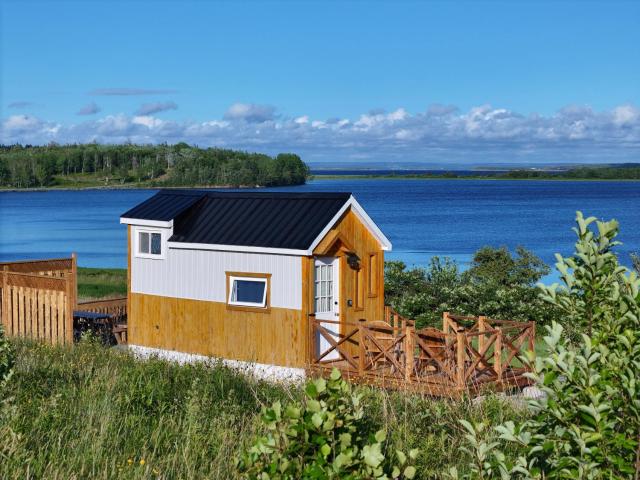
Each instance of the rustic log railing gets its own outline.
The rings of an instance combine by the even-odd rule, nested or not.
[[[465,392],[491,388],[498,390],[529,384],[523,359],[525,350],[533,350],[535,337],[535,323],[495,320],[484,317],[462,317],[444,313],[443,318],[443,331],[432,328],[416,329],[414,322],[399,316],[391,322],[378,321],[370,322],[363,320],[357,323],[322,320],[310,316],[310,332],[314,340],[310,368],[321,373],[325,373],[335,367],[354,380],[397,388],[407,388],[439,396],[458,395]],[[329,346],[323,351],[319,351],[319,339]]]

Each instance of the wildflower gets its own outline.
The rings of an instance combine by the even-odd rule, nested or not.
[[[129,458],[127,461],[128,464],[131,465],[133,464],[133,459]]]
[[[145,460],[143,459],[142,458],[139,462],[140,465],[144,465],[145,464]]]

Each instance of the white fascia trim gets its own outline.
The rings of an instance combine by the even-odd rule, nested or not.
[[[354,213],[362,220],[372,233],[378,240],[381,244],[382,250],[387,251],[392,251],[392,245],[390,241],[383,233],[375,223],[369,216],[361,205],[357,201],[352,195],[351,197],[352,205],[354,209]]]
[[[168,221],[150,220],[139,219],[120,217],[120,223],[130,225],[145,226],[163,228],[173,228],[173,220]]]
[[[312,243],[310,249],[311,253],[325,237],[329,231],[336,223],[348,208],[352,208],[354,212],[381,244],[382,250],[387,251],[392,251],[392,244],[377,226],[352,195],[349,199],[325,227]]]
[[[292,383],[297,383],[303,381],[307,375],[303,368],[285,367],[273,365],[240,361],[175,351],[148,347],[136,345],[128,345],[128,349],[138,358],[144,360],[146,359],[157,358],[175,362],[179,364],[192,363],[204,363],[210,365],[215,365],[219,363],[242,374],[256,378],[277,382]]]
[[[227,251],[253,253],[260,253],[277,254],[295,256],[308,256],[312,254],[312,250],[290,249],[281,248],[259,247],[215,244],[190,243],[182,242],[167,242],[169,248],[178,249],[201,250]]]

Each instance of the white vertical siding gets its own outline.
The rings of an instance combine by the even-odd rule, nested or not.
[[[302,265],[300,256],[203,250],[167,249],[165,259],[139,258],[133,255],[131,261],[131,292],[154,295],[219,302],[226,302],[226,271],[258,273],[271,273],[271,306],[292,309],[301,309],[302,291]],[[163,241],[163,248],[168,247]]]

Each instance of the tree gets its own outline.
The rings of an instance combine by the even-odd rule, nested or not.
[[[484,460],[479,467],[472,461],[470,478],[486,477],[489,472],[500,472],[501,478],[568,479],[605,479],[640,478],[640,383],[637,376],[640,371],[640,280],[637,274],[620,265],[614,252],[618,230],[617,221],[601,222],[592,217],[586,219],[578,211],[575,231],[578,237],[574,255],[568,258],[557,256],[562,285],[555,284],[541,289],[541,298],[558,308],[579,330],[579,336],[556,322],[546,328],[547,334],[544,338],[547,353],[534,361],[531,377],[546,396],[532,401],[533,417],[517,425],[510,422],[495,428],[493,437],[480,439],[482,428],[467,423],[469,451],[475,459],[482,455]],[[516,444],[525,452],[515,462],[509,463],[500,448],[501,441]],[[449,474],[455,479],[463,476],[453,468]]]

